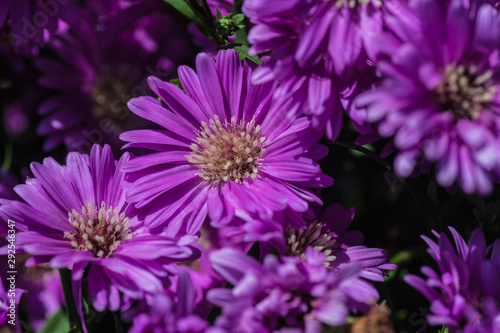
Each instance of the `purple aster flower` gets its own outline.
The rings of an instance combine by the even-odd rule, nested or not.
[[[208,300],[222,308],[222,315],[217,319],[215,325],[229,332],[275,332],[287,328],[296,328],[311,332],[321,332],[321,324],[338,325],[345,324],[350,311],[369,311],[369,304],[378,300],[378,293],[372,286],[359,277],[361,266],[354,263],[335,272],[324,267],[325,255],[310,247],[307,249],[306,262],[297,256],[278,259],[273,255],[266,256],[262,265],[252,258],[228,248],[212,253],[211,258],[215,270],[225,278],[234,288],[214,289],[208,292]]]
[[[285,253],[288,257],[296,255],[304,257],[308,247],[312,247],[316,250],[322,252],[326,257],[325,266],[335,270],[340,269],[349,264],[355,262],[361,264],[363,268],[360,274],[361,277],[375,281],[383,281],[383,275],[388,276],[387,270],[393,270],[398,267],[394,264],[389,263],[389,259],[388,255],[384,250],[376,248],[371,248],[361,245],[363,242],[363,234],[359,231],[348,231],[347,229],[353,220],[355,212],[354,208],[345,210],[338,204],[332,204],[321,213],[317,214],[317,218],[309,220],[306,226],[299,229],[288,226],[285,231],[286,247]]]
[[[427,317],[428,322],[433,325],[445,325],[449,328],[451,333],[458,332],[483,333],[500,332],[500,286],[498,282],[498,277],[500,273],[500,238],[496,240],[491,246],[486,246],[484,235],[480,228],[474,231],[468,245],[455,229],[449,227],[456,245],[455,249],[446,235],[433,232],[438,239],[437,243],[425,236],[421,236],[429,246],[428,252],[438,265],[438,272],[427,266],[421,267],[421,272],[427,277],[427,281],[415,275],[405,275],[405,281],[421,293],[432,302],[429,315]]]
[[[392,3],[391,1],[367,0],[352,1],[342,0],[332,1],[314,0],[310,1],[300,0],[283,1],[277,0],[257,0],[244,2],[243,11],[255,25],[249,32],[249,41],[252,45],[251,52],[258,53],[273,50],[270,61],[255,72],[254,79],[257,83],[272,80],[278,80],[282,82],[276,92],[277,96],[292,96],[294,101],[291,113],[304,113],[312,117],[312,125],[326,132],[328,138],[333,139],[338,136],[342,123],[342,110],[344,106],[360,131],[368,132],[369,128],[364,124],[364,119],[358,116],[355,109],[351,110],[353,94],[371,83],[371,79],[365,84],[365,77],[372,77],[373,67],[368,61],[365,49],[365,41],[378,33],[382,27],[382,14]]]
[[[352,262],[360,263],[363,267],[361,274],[363,278],[375,281],[383,281],[383,276],[387,274],[386,270],[396,270],[396,265],[390,264],[388,255],[383,249],[363,247],[363,234],[359,231],[347,231],[355,215],[355,208],[345,210],[338,204],[333,204],[321,212],[318,205],[318,212],[301,214],[293,212],[276,213],[271,220],[254,219],[250,221],[246,221],[236,218],[223,225],[210,222],[212,227],[203,227],[202,238],[208,239],[212,248],[221,248],[228,246],[245,254],[254,242],[259,241],[261,257],[274,249],[288,256],[305,256],[306,249],[310,246],[326,255],[325,265],[332,269],[339,269]]]
[[[356,103],[359,107],[366,107],[368,121],[375,123],[379,134],[384,137],[394,137],[393,145],[398,152],[394,163],[397,174],[405,178],[415,171],[428,172],[429,164],[435,162],[436,180],[442,187],[449,187],[456,181],[466,193],[489,194],[492,189],[492,182],[498,181],[500,173],[500,60],[497,55],[500,50],[500,18],[497,10],[487,3],[476,1],[474,6],[466,7],[461,0],[440,1],[421,0],[412,2],[413,6],[400,12],[406,13],[391,20],[390,30],[380,35],[373,43],[378,46],[378,69],[382,77],[381,83],[373,89],[359,96]]]
[[[99,14],[92,15],[82,10],[77,19],[59,30],[51,39],[47,46],[51,53],[36,60],[36,65],[42,73],[39,84],[54,91],[53,95],[42,102],[37,112],[44,117],[37,129],[39,135],[48,136],[43,148],[48,151],[63,142],[69,149],[88,153],[93,144],[109,144],[118,151],[121,144],[117,137],[122,131],[145,127],[147,122],[143,122],[126,108],[127,101],[132,97],[151,94],[145,79],[150,75],[154,75],[169,79],[177,66],[192,55],[187,41],[185,27],[168,13],[170,9],[165,2],[152,0],[132,3],[122,2],[121,9]],[[97,12],[96,8],[90,12]]]
[[[141,130],[124,133],[119,138],[130,143],[124,146],[148,148],[158,152],[139,157],[125,165],[124,170],[131,173],[130,178],[133,182],[126,198],[138,207],[150,207],[150,212],[144,221],[149,228],[165,227],[168,233],[175,234],[180,231],[192,234],[198,232],[207,214],[216,223],[227,223],[235,216],[244,220],[261,219],[265,221],[271,219],[274,213],[288,209],[301,212],[307,210],[309,201],[321,201],[307,188],[330,186],[333,180],[322,173],[316,161],[327,153],[326,147],[317,144],[318,136],[309,129],[309,121],[304,118],[292,120],[286,116],[289,104],[287,99],[271,100],[276,84],[272,82],[260,85],[251,84],[250,80],[253,70],[252,65],[246,62],[242,64],[236,51],[219,51],[215,61],[205,54],[199,54],[196,61],[198,73],[185,66],[179,67],[179,76],[185,93],[176,86],[153,77],[148,78],[150,86],[163,102],[151,97],[140,97],[129,102],[129,108],[135,113],[162,126],[166,130]]]
[[[145,303],[139,313],[134,315],[133,320],[133,325],[128,332],[132,333],[176,332],[181,333],[200,333],[205,332],[209,325],[207,321],[193,313],[195,303],[196,293],[190,276],[184,269],[180,269],[178,276],[178,281],[175,298],[165,293],[161,293],[149,296],[143,301]]]
[[[110,147],[95,145],[92,149],[90,156],[77,153],[69,153],[66,166],[61,166],[53,158],[46,158],[42,164],[32,162],[31,169],[36,178],[26,180],[26,185],[16,185],[15,190],[26,203],[2,200],[0,210],[16,222],[16,226],[19,230],[16,235],[16,248],[34,256],[26,261],[27,266],[48,262],[53,269],[71,268],[76,290],[81,286],[84,271],[90,263],[87,280],[89,293],[93,300],[94,307],[99,311],[109,308],[112,312],[120,307],[120,292],[134,299],[140,298],[146,293],[160,292],[164,287],[167,275],[167,266],[173,261],[189,261],[194,259],[199,252],[193,248],[185,245],[185,240],[175,240],[164,236],[151,234],[144,228],[141,213],[125,201],[124,174],[119,168],[131,159],[130,153],[124,154],[119,161],[115,161]]]

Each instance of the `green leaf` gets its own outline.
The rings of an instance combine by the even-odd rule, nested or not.
[[[48,319],[44,327],[40,332],[41,333],[67,332],[70,330],[70,327],[64,311],[61,308],[59,311],[55,313],[52,317]]]
[[[71,272],[68,268],[59,270],[61,281],[66,308],[67,316],[71,332],[83,332],[82,324],[79,316],[72,289],[72,279]]]
[[[443,326],[441,330],[440,329],[439,333],[449,333],[449,331],[447,327]]]
[[[171,79],[170,82],[171,83],[175,85],[180,88],[180,89],[184,91],[182,85],[182,84],[179,78],[173,78],[175,79]],[[161,99],[160,100],[161,102]]]
[[[187,18],[197,26],[202,32],[206,30],[203,23],[200,19],[194,12],[190,6],[183,0],[163,0],[168,3]]]
[[[237,31],[236,32],[234,35],[234,41],[235,43],[243,45],[248,46],[247,35],[247,33],[245,29],[241,29]]]
[[[245,45],[240,45],[242,46],[237,46],[233,48],[238,52],[241,60],[243,60],[246,58],[250,59],[252,61],[258,65],[260,65],[260,59],[258,56],[254,55],[249,55],[248,51],[249,49],[249,47]]]
[[[245,18],[246,17],[242,14],[238,14],[234,16],[233,17],[233,22],[238,25],[243,22],[243,21]]]
[[[13,154],[13,148],[12,143],[8,142],[10,143],[6,143],[5,148],[5,154],[4,161],[2,167],[3,170],[8,171],[10,168],[12,162]]]
[[[222,16],[221,12],[217,9],[216,10],[216,20],[219,21],[221,20]]]
[[[242,14],[238,14],[233,16],[233,14],[230,14],[223,17],[217,17],[217,22],[216,29],[219,34],[224,38],[226,38],[234,34],[240,30],[246,27],[244,20],[245,20],[245,16]]]
[[[121,322],[119,316],[115,313],[113,313],[114,320],[115,324],[115,333],[124,333],[123,326],[122,328]]]

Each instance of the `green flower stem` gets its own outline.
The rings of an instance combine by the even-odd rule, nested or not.
[[[72,284],[71,271],[68,269],[61,269],[59,270],[66,308],[67,316],[70,327],[70,333],[83,333],[82,323],[81,323],[76,306],[74,296],[72,290]]]

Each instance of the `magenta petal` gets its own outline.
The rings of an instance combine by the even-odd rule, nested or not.
[[[194,127],[187,122],[182,120],[181,117],[175,115],[163,107],[159,101],[151,97],[138,97],[140,98],[133,99],[128,102],[128,106],[130,110],[139,116],[154,122],[177,134],[187,138],[194,139],[194,131],[198,129]]]
[[[57,268],[59,269],[64,268],[68,268],[72,265],[78,262],[83,262],[86,264],[94,260],[94,257],[91,252],[85,251],[81,252],[69,252],[54,256],[50,262],[51,267]]]
[[[127,192],[127,200],[138,203],[137,206],[138,208],[146,206],[149,203],[164,192],[169,190],[197,176],[194,169],[191,165],[180,165],[175,167],[166,169],[164,167],[162,171],[145,176],[138,180],[131,189]]]
[[[208,55],[201,53],[196,57],[196,65],[201,86],[207,101],[212,111],[211,113],[217,115],[222,119],[230,119],[230,116],[224,112],[225,108],[223,94],[214,62]]]

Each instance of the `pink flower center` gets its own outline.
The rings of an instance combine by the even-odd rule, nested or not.
[[[75,231],[73,232],[65,232],[64,237],[69,239],[73,247],[78,251],[90,251],[97,257],[109,257],[112,253],[120,244],[123,240],[130,239],[132,235],[129,230],[130,220],[124,213],[118,214],[117,208],[110,207],[106,210],[106,206],[104,202],[101,203],[101,208],[98,210],[94,203],[89,201],[86,206],[82,207],[81,214],[75,210],[68,213],[69,220]]]
[[[185,156],[189,162],[197,165],[200,169],[199,176],[212,184],[221,184],[231,180],[237,183],[241,183],[244,178],[257,178],[259,163],[260,162],[259,155],[266,150],[260,145],[267,139],[260,132],[260,125],[256,125],[254,120],[246,123],[241,119],[238,123],[233,115],[230,122],[221,123],[219,117],[215,115],[214,120],[210,120],[210,126],[202,121],[202,127],[198,134],[197,143],[191,144],[192,154]]]

